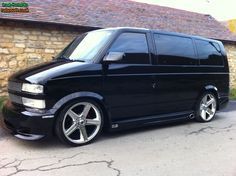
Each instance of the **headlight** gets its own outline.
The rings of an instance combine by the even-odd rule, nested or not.
[[[40,109],[44,109],[45,107],[45,100],[40,100],[28,98],[22,97],[22,101],[23,105],[27,106],[28,107]]]
[[[22,91],[33,93],[40,94],[38,93],[43,93],[43,86],[41,85],[33,84],[23,83],[22,86]]]

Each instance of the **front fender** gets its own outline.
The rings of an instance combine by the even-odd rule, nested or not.
[[[83,92],[78,92],[70,94],[62,98],[54,104],[54,105],[51,110],[51,113],[55,114],[61,107],[70,101],[75,99],[78,98],[88,97],[99,100],[101,102],[102,102],[104,98],[100,95],[96,93],[92,92],[91,92],[81,91]]]

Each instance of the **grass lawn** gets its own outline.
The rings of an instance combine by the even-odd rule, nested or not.
[[[231,89],[230,92],[230,99],[235,100],[236,100],[236,89]]]

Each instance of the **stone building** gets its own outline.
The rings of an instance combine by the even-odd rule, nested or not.
[[[0,96],[6,95],[6,91],[7,79],[9,75],[16,71],[42,62],[51,60],[52,56],[56,55],[62,48],[76,36],[86,31],[100,28],[122,26],[129,26],[140,27],[185,33],[221,40],[224,44],[227,51],[230,68],[231,87],[236,88],[236,36],[232,34],[229,30],[212,17],[207,15],[180,10],[154,5],[125,0],[108,1],[98,0],[48,0],[44,2],[37,0],[26,0],[29,5],[29,13],[0,13]]]

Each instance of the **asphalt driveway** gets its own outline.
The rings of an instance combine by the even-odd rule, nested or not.
[[[98,176],[96,175],[107,176],[119,175],[136,176],[170,176],[174,175],[179,176],[236,176],[236,102],[230,102],[228,107],[223,111],[218,113],[215,120],[209,123],[197,123],[193,121],[182,123],[131,130],[123,132],[107,134],[102,135],[96,142],[83,147],[71,148],[61,144],[57,139],[46,139],[39,141],[25,141],[17,139],[6,132],[0,123],[0,175],[8,176],[12,175],[21,176],[32,176],[45,175],[50,176],[65,175]]]

